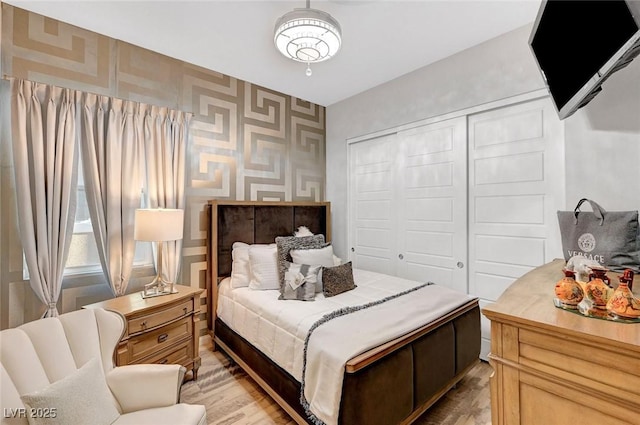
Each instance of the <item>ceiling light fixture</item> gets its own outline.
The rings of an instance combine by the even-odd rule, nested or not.
[[[279,18],[275,26],[274,42],[278,50],[286,57],[307,64],[306,76],[311,76],[310,63],[320,62],[329,59],[337,53],[341,46],[341,29],[339,23],[328,13],[315,9],[310,9],[310,0],[306,0],[306,8],[297,8]]]

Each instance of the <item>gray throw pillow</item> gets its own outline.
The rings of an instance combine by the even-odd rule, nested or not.
[[[287,263],[285,274],[285,283],[281,290],[280,300],[291,300],[314,301],[316,284],[318,280],[318,276],[321,266],[317,265],[313,266],[304,264]]]
[[[356,288],[358,286],[354,284],[352,266],[352,262],[346,262],[348,263],[333,267],[323,267],[322,271],[323,291],[325,297],[331,297]]]
[[[277,258],[278,274],[281,292],[284,285],[284,275],[287,263],[293,261],[289,252],[293,249],[299,249],[322,248],[325,244],[324,235],[318,233],[318,235],[299,237],[292,236],[286,237],[283,236],[274,238],[277,246]]]

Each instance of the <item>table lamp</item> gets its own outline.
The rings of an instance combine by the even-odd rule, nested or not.
[[[174,286],[174,282],[170,282],[164,279],[162,275],[162,262],[163,242],[182,239],[183,235],[183,229],[184,211],[181,209],[136,209],[135,214],[135,221],[134,240],[143,241],[157,242],[157,275],[151,283],[145,285],[142,294],[143,298],[165,295],[178,292]]]

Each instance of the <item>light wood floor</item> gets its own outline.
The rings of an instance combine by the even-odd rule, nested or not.
[[[199,370],[198,380],[185,383],[181,390],[181,402],[206,405],[208,425],[226,425],[295,424],[290,418],[246,373],[221,351],[212,352],[209,337],[202,337],[200,351],[202,365]],[[491,425],[489,382],[491,368],[486,362],[482,362],[465,376],[461,382],[414,423],[421,425]]]

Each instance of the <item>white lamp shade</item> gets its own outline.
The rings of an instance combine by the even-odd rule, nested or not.
[[[135,224],[134,239],[141,241],[166,241],[183,239],[183,229],[184,211],[181,209],[136,209],[135,214]]]

